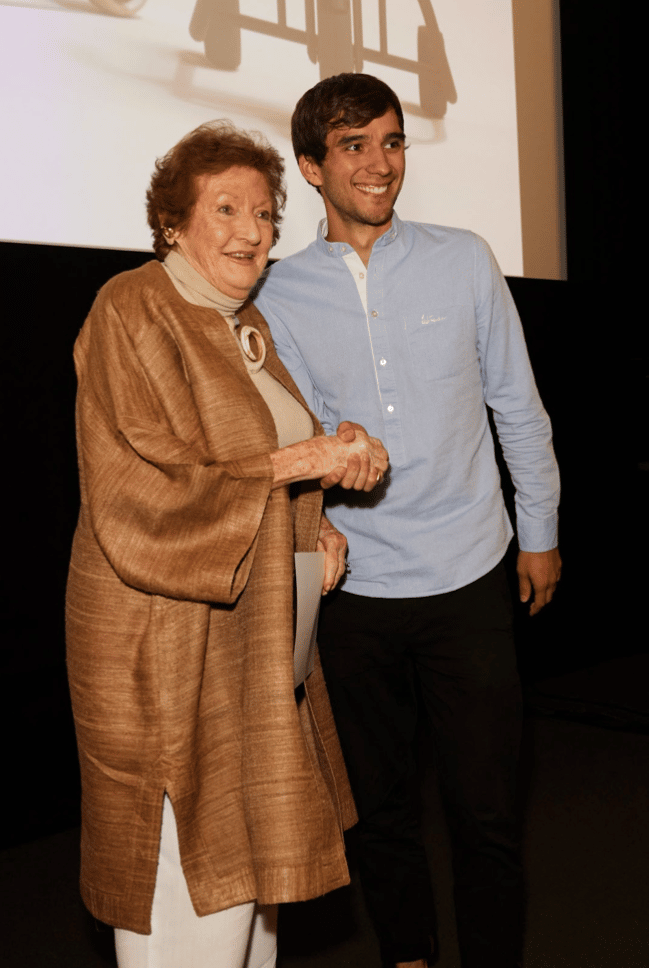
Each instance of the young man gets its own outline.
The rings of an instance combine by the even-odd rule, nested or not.
[[[342,588],[325,601],[319,635],[321,657],[360,816],[358,828],[360,877],[386,965],[417,968],[434,963],[437,953],[434,902],[412,791],[417,682],[431,724],[453,849],[456,911],[462,968],[516,968],[520,961],[521,877],[513,801],[522,704],[513,647],[511,607],[502,560],[513,533],[504,505],[486,408],[490,407],[516,490],[520,598],[534,615],[551,599],[561,568],[556,536],[559,484],[549,421],[536,390],[518,316],[504,280],[486,243],[469,231],[401,221],[393,211],[405,174],[405,140],[402,109],[394,92],[373,76],[345,74],[322,81],[300,99],[292,119],[293,145],[303,177],[321,193],[327,215],[309,248],[273,266],[256,302],[272,329],[280,356],[329,434],[352,412],[390,451],[390,469],[383,485],[366,498],[335,496],[328,517],[348,537],[350,571]]]

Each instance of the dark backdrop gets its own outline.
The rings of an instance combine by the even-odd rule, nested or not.
[[[517,625],[519,657],[525,684],[645,649],[644,511],[647,394],[644,382],[646,334],[644,245],[638,235],[635,208],[643,175],[634,116],[625,107],[635,95],[631,27],[615,9],[583,0],[561,0],[563,97],[569,282],[508,279],[522,319],[541,395],[552,419],[562,478],[561,539],[565,573],[554,603],[533,621],[520,614]],[[152,258],[146,253],[4,243],[0,247],[4,276],[4,333],[5,521],[7,574],[2,586],[5,640],[2,651],[0,704],[4,714],[8,819],[1,839],[9,845],[78,823],[79,781],[64,662],[64,596],[68,556],[78,508],[74,430],[73,344],[98,289],[109,277]]]

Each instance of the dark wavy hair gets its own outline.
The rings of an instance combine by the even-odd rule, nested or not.
[[[398,97],[388,85],[374,76],[366,74],[344,73],[322,80],[303,95],[297,104],[291,120],[292,144],[297,161],[301,154],[311,159],[321,166],[327,154],[326,139],[332,128],[344,127],[351,128],[363,127],[383,115],[390,109],[394,109],[399,120],[401,131],[404,131],[404,117]]]
[[[263,174],[267,182],[272,200],[273,245],[278,241],[283,210],[286,203],[286,190],[284,180],[284,163],[280,155],[260,133],[240,131],[227,120],[217,120],[202,124],[184,137],[162,158],[157,159],[147,194],[147,219],[153,235],[153,247],[157,258],[162,262],[173,246],[164,240],[163,227],[184,231],[190,221],[197,198],[197,179],[201,175],[221,173],[234,166],[253,168]]]

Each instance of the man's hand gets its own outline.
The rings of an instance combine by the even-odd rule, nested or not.
[[[337,485],[345,489],[363,490],[369,492],[382,481],[388,465],[388,455],[381,441],[375,438],[370,438],[362,425],[344,420],[337,428],[337,437],[344,443],[351,444],[358,440],[367,442],[371,449],[371,454],[350,452],[347,456],[346,466],[340,465],[319,481],[321,486],[325,490]]]
[[[530,552],[520,551],[517,560],[517,571],[519,582],[519,596],[521,602],[526,603],[534,596],[529,611],[530,616],[537,614],[544,606],[550,602],[561,575],[561,560],[559,552],[556,548],[549,551],[541,552]]]
[[[347,420],[340,423],[337,429],[337,435],[343,440],[347,442],[352,442],[355,438],[357,429],[366,433],[365,429],[362,425]]]
[[[345,571],[346,563],[347,539],[330,523],[326,517],[322,514],[317,545],[317,550],[325,552],[325,571],[322,595],[326,594],[336,586]]]
[[[272,489],[283,487],[295,481],[308,480],[319,480],[322,487],[327,488],[337,484],[346,489],[370,491],[381,481],[388,467],[388,453],[380,440],[368,436],[365,430],[358,425],[352,425],[342,435],[321,435],[283,447],[270,453],[273,477]]]

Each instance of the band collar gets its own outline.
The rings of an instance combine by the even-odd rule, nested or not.
[[[354,251],[351,245],[334,241],[330,242],[325,239],[328,232],[328,227],[327,218],[323,218],[319,223],[317,235],[317,244],[326,255],[330,257],[343,257]],[[382,247],[390,244],[398,238],[402,231],[402,223],[396,213],[394,213],[392,219],[391,225],[385,233],[375,241],[372,251],[377,247]]]

